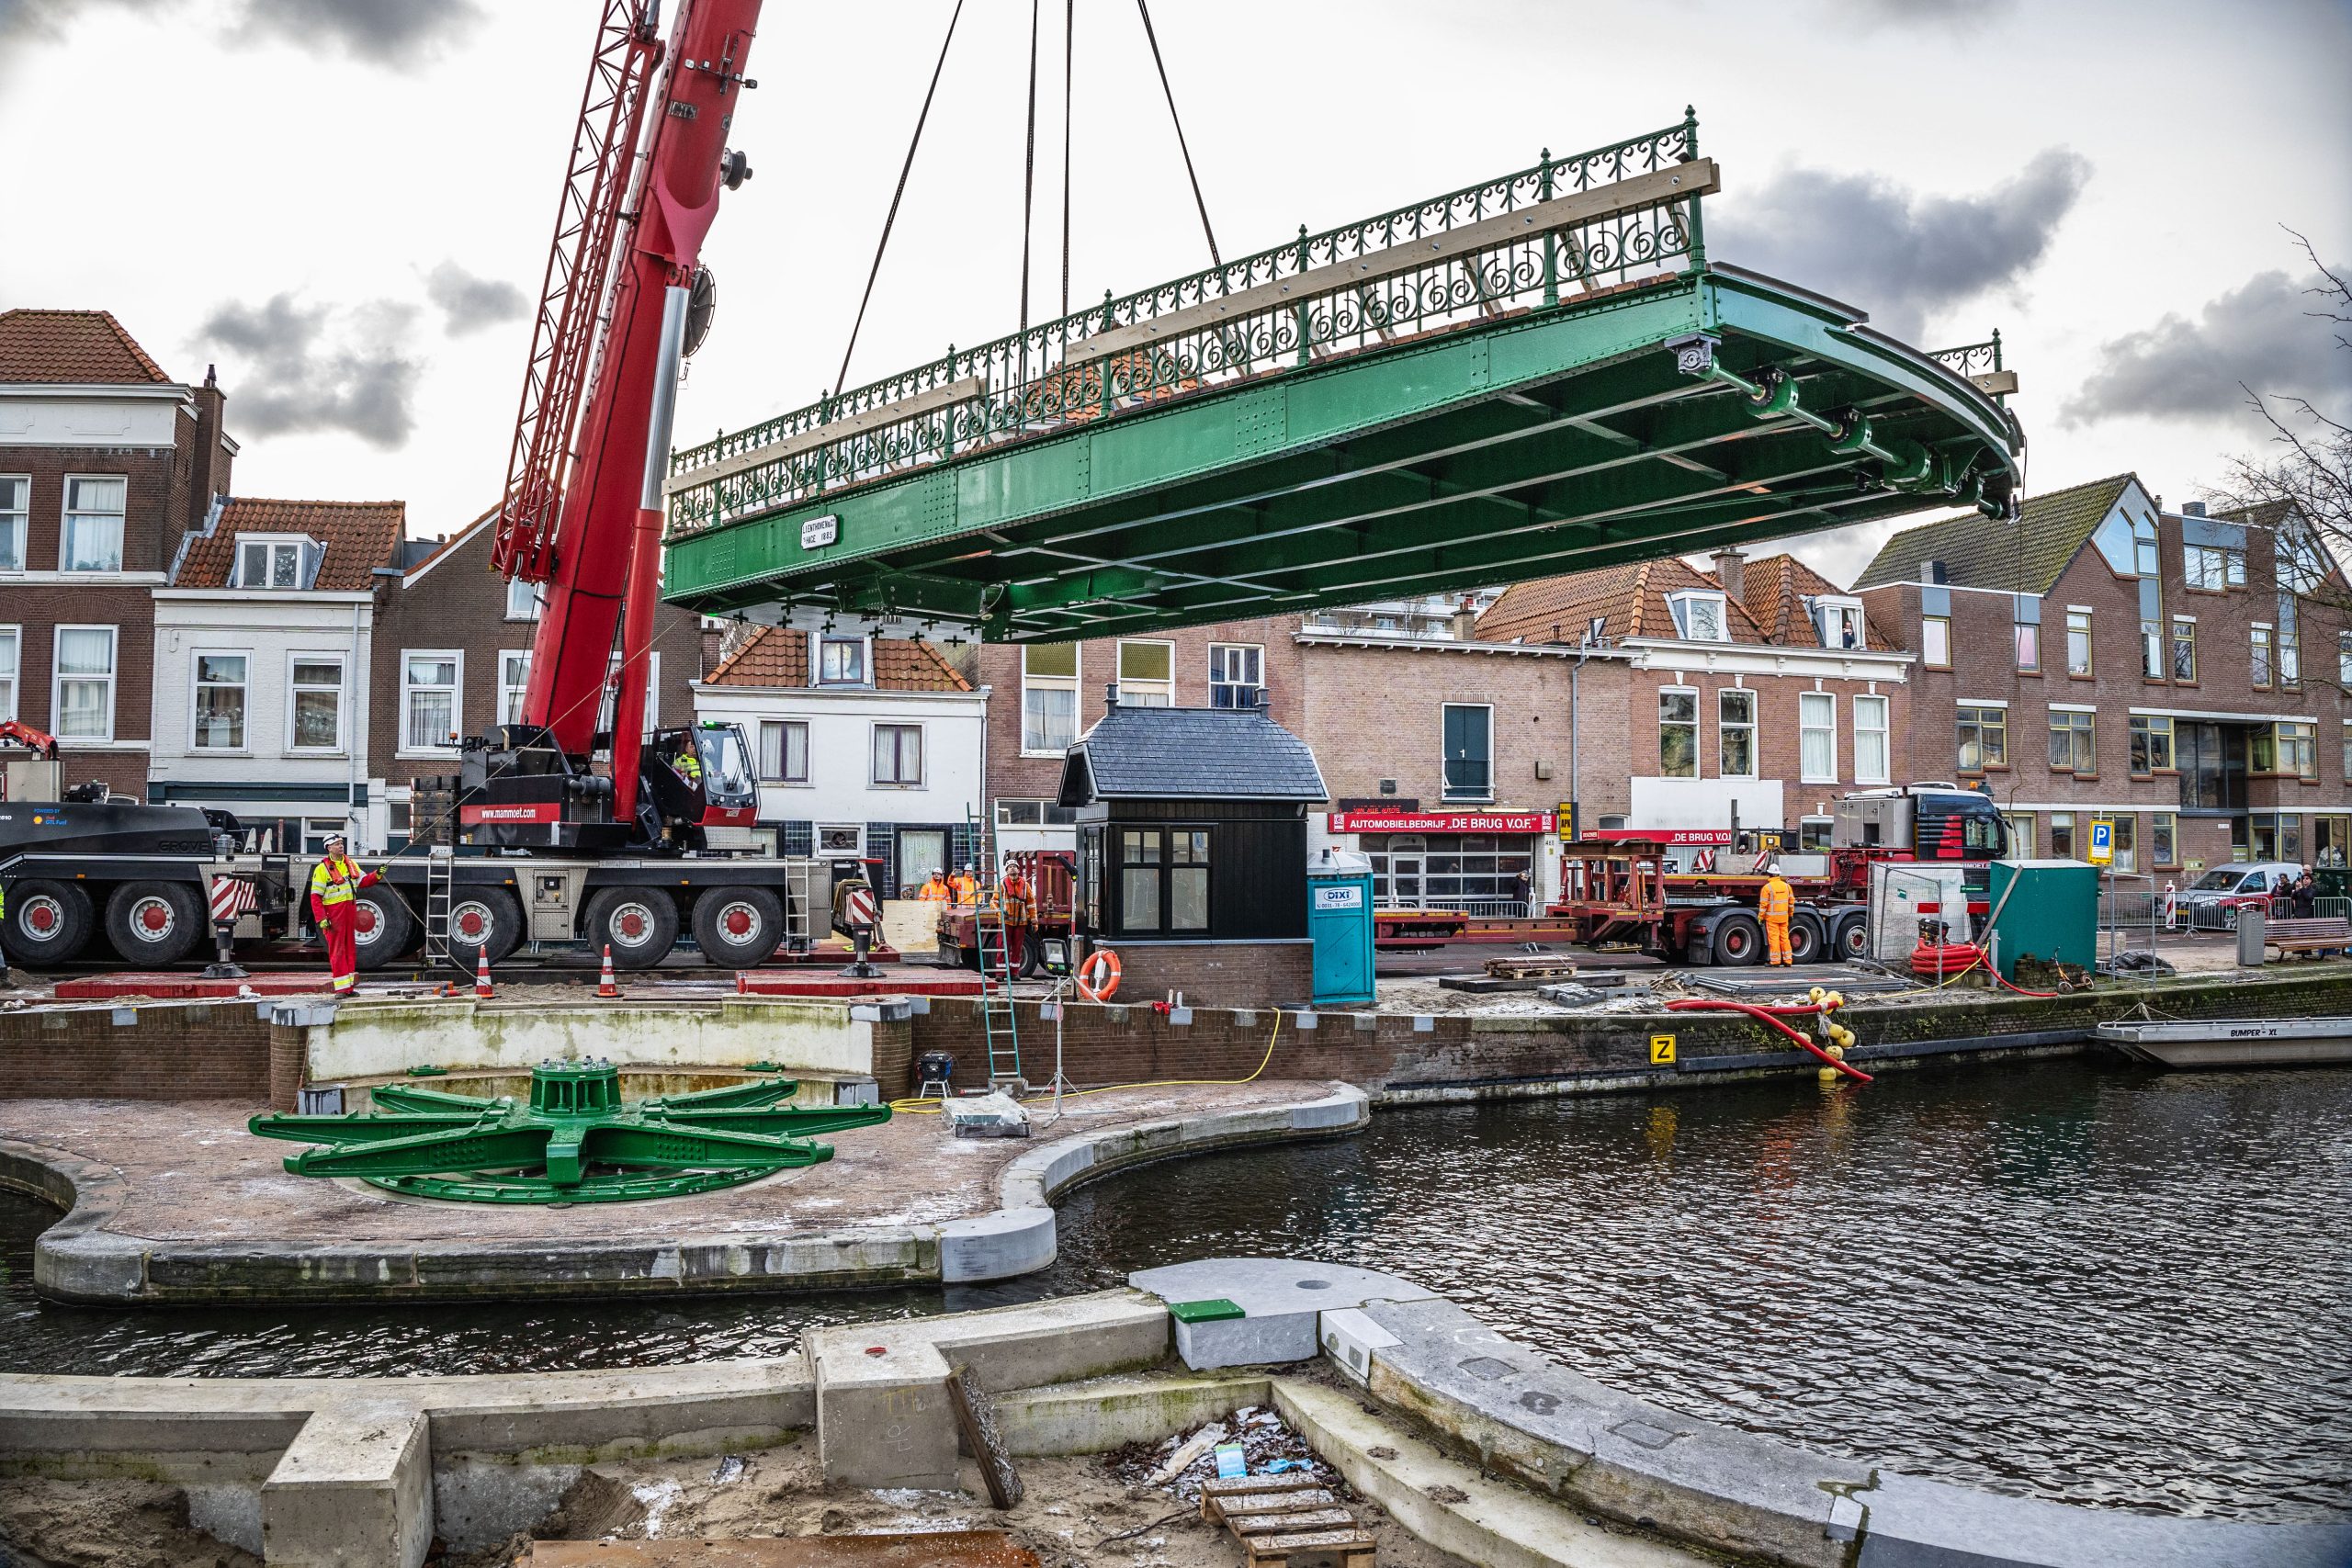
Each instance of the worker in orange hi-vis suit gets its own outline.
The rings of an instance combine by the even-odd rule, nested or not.
[[[1792,888],[1783,877],[1781,865],[1776,862],[1769,867],[1769,877],[1760,893],[1759,907],[1768,941],[1768,965],[1793,965],[1789,931],[1794,901]]]
[[[934,868],[930,871],[928,880],[920,886],[917,896],[919,899],[923,901],[950,902],[953,897],[953,892],[941,869]]]
[[[998,886],[1002,903],[1008,967],[1024,977],[1033,972],[1042,959],[1036,949],[1035,926],[1035,902],[1033,887],[1016,863],[1009,864]]]
[[[313,920],[326,942],[334,990],[337,995],[348,993],[356,983],[356,894],[381,880],[375,872],[363,872],[347,855],[347,838],[337,833],[325,839],[325,853],[314,868],[311,880],[310,899]]]
[[[950,881],[949,885],[954,895],[954,900],[957,905],[975,906],[980,901],[981,886],[971,863],[966,863]]]

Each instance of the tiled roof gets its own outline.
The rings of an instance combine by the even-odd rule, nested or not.
[[[1120,705],[1112,707],[1069,751],[1060,788],[1059,804],[1074,807],[1100,799],[1170,798],[1318,802],[1329,797],[1312,752],[1305,742],[1256,708],[1187,708]]]
[[[1791,555],[1781,554],[1746,561],[1742,570],[1744,605],[1768,642],[1795,646],[1820,646],[1819,627],[1807,614],[1804,600],[1823,595],[1843,596],[1848,592]],[[1865,649],[1884,650],[1893,647],[1864,617]]]
[[[808,684],[808,657],[810,639],[806,632],[764,626],[754,632],[738,649],[706,676],[702,684],[757,688],[806,688]],[[929,642],[876,638],[870,645],[875,689],[904,692],[969,692],[973,687]]]
[[[0,382],[66,384],[169,384],[172,380],[108,311],[19,309],[0,312]]]
[[[1683,589],[1721,590],[1717,581],[1675,556],[1512,584],[1476,621],[1474,636],[1481,641],[1575,644],[1580,640],[1591,617],[1603,616],[1602,637],[1611,640],[1634,637],[1675,638],[1678,635],[1665,595]],[[1762,629],[1740,601],[1726,599],[1726,627],[1731,642],[1755,644],[1766,641]]]
[[[175,587],[222,589],[231,585],[239,535],[298,535],[319,541],[324,547],[311,588],[322,591],[361,592],[375,587],[374,568],[393,566],[405,529],[404,502],[345,502],[232,497],[229,499],[209,533],[193,538],[175,577]]]
[[[2259,527],[2275,529],[2290,516],[2297,513],[2298,506],[2292,500],[2278,499],[2243,507],[2214,511],[2210,514],[2217,520]]]
[[[2014,525],[1973,511],[1926,523],[1894,535],[1857,580],[1857,590],[1918,581],[1921,568],[1928,560],[1942,562],[1948,581],[1955,585],[2046,594],[2136,477],[2127,473],[2029,498],[2022,502],[2019,520]]]

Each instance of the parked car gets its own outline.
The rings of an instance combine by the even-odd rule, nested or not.
[[[2283,874],[2290,883],[2302,873],[2301,864],[2282,862],[2258,862],[2230,864],[2211,869],[2179,894],[2178,901],[2194,928],[2236,930],[2239,909],[2245,908],[2265,908],[2279,876]]]

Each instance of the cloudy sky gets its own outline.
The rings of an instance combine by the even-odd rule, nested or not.
[[[2021,378],[2034,490],[2132,468],[2167,497],[2191,496],[2258,440],[2237,385],[2346,398],[2348,362],[2301,312],[2308,265],[2282,225],[2352,264],[2352,0],[1707,0],[1673,6],[1578,0],[1161,0],[1155,17],[1220,244],[1231,254],[1575,149],[1669,123],[1692,101],[1726,190],[1708,209],[1712,252],[1847,299],[1923,347],[1980,340],[1997,325]],[[596,4],[587,0],[0,0],[0,133],[10,243],[0,248],[0,305],[110,308],[175,377],[220,365],[245,493],[407,500],[413,533],[446,532],[495,499]],[[722,285],[718,323],[680,398],[682,442],[801,404],[831,381],[951,0],[769,4],[736,137],[756,173],[723,212],[706,253]],[[1010,330],[1017,315],[1028,6],[968,0],[851,376],[855,382]],[[1207,257],[1133,5],[1077,0],[1072,294],[1080,301],[1193,269]],[[1059,305],[1059,5],[1047,4],[1034,315]],[[1821,536],[1802,547],[1833,574],[1858,569],[1878,536]]]

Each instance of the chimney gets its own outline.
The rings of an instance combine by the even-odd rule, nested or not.
[[[1744,601],[1744,553],[1736,547],[1727,547],[1715,552],[1713,558],[1716,576],[1728,597],[1736,601]]]
[[[2207,503],[2202,501],[2193,501],[2183,503],[2182,513],[2185,516],[2203,518],[2208,515]]]
[[[1919,570],[1919,581],[1924,584],[1934,585],[1949,583],[1949,579],[1945,562],[1931,558],[1922,561]]]
[[[189,473],[187,531],[200,530],[210,512],[215,497],[232,493],[231,456],[224,445],[225,395],[217,385],[217,366],[208,365],[205,380],[194,392],[193,400],[197,416]]]
[[[1459,601],[1450,618],[1450,628],[1454,640],[1466,641],[1473,639],[1477,614],[1475,600],[1466,595]]]
[[[1106,684],[1104,691],[1104,702],[1106,710],[1115,710],[1119,705],[1119,687],[1115,682]]]

